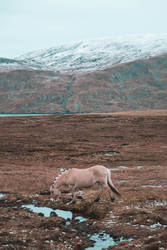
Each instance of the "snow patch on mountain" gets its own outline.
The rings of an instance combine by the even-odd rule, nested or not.
[[[20,70],[26,69],[24,70],[31,69],[37,69],[37,66],[33,64],[29,63],[25,62],[27,61],[15,59],[3,58],[0,57],[0,71],[9,70],[13,70],[22,69]]]
[[[129,62],[139,59],[145,59],[167,53],[167,34],[156,34],[152,35],[135,35],[121,37],[109,38],[101,38],[88,41],[81,41],[54,47],[48,49],[31,52],[15,58],[15,60],[21,62],[22,66],[31,68],[48,70],[61,71],[74,71],[78,70],[85,71],[91,71],[103,69],[110,66],[117,65],[122,63]]]

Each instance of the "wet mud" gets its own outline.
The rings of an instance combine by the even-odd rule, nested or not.
[[[162,113],[155,112],[138,114],[104,115],[81,115],[30,117],[6,117],[0,118],[0,244],[0,249],[103,249],[167,249],[167,132],[167,112]],[[49,187],[55,177],[66,169],[71,167],[86,168],[96,164],[102,164],[111,170],[112,180],[122,195],[121,198],[116,197],[114,202],[110,201],[108,193],[104,191],[99,202],[93,202],[98,190],[96,186],[92,189],[85,189],[80,191],[75,204],[70,204],[71,194],[68,189],[64,189],[59,200],[49,195]]]

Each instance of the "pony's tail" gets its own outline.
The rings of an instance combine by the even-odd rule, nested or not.
[[[111,179],[111,174],[109,169],[107,169],[107,183],[110,188],[113,192],[119,196],[121,196],[121,195],[114,185]]]

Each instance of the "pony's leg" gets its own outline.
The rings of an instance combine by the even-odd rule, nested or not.
[[[112,192],[110,188],[109,188],[107,184],[106,187],[110,196],[111,203],[112,202],[116,201],[115,200],[115,197],[114,197]]]
[[[100,199],[101,195],[103,191],[103,185],[101,184],[99,184],[99,192],[95,200],[94,201],[94,202],[98,202]]]
[[[73,194],[72,199],[72,203],[75,203],[76,195],[76,191],[74,191]]]
[[[76,187],[75,186],[71,186],[72,194],[72,201],[69,203],[71,204],[75,203],[76,193]]]

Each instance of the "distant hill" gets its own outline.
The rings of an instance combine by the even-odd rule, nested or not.
[[[148,59],[141,59],[123,63],[110,66],[110,67],[105,66],[102,70],[93,69],[93,71],[87,71],[59,72],[55,70],[33,69],[34,68],[24,66],[23,68],[13,67],[4,67],[5,61],[3,61],[3,67],[0,67],[0,113],[59,113],[112,112],[136,110],[155,109],[167,109],[167,55],[165,52],[163,55],[152,57]],[[20,63],[28,59],[19,58]],[[14,62],[9,61],[8,64],[16,63],[15,59]]]
[[[107,38],[102,38],[91,40],[86,41],[74,42],[70,44],[66,44],[59,46],[53,47],[48,49],[44,49],[28,53],[18,57],[12,60],[10,59],[0,58],[0,68],[15,69],[26,69],[47,70],[64,72],[83,71],[93,71],[100,70],[116,65],[127,62],[131,62],[135,60],[143,59],[147,59],[151,57],[158,56],[167,53],[167,34],[146,34],[144,35],[135,35],[119,37]]]

